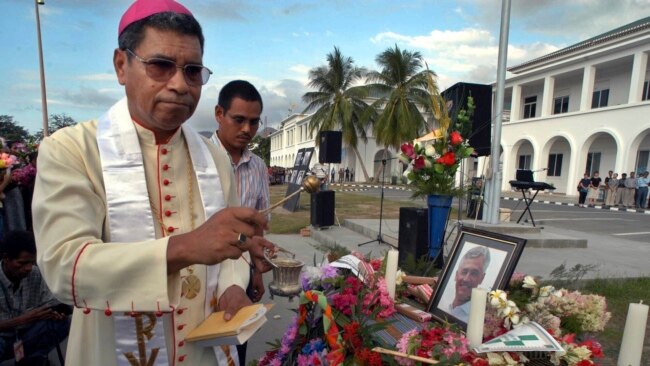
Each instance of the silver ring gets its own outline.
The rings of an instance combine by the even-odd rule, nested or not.
[[[246,235],[242,234],[244,233],[239,233],[238,239],[239,243],[239,245],[240,245],[245,243],[247,239]]]

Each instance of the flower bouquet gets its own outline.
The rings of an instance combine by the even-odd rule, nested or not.
[[[463,136],[470,133],[470,120],[475,108],[473,98],[469,97],[467,103],[467,110],[461,110],[458,115],[453,125],[448,113],[446,102],[440,94],[431,74],[428,74],[428,89],[431,96],[431,109],[439,127],[420,139],[422,143],[405,143],[401,145],[401,152],[397,157],[408,167],[403,174],[407,179],[408,183],[414,186],[414,198],[431,194],[446,195],[454,195],[463,191],[455,186],[455,176],[461,160],[470,156],[474,151]]]
[[[383,276],[382,260],[368,260],[357,254],[366,270],[362,280],[354,276],[347,276],[344,271],[329,264],[318,267],[308,267],[301,275],[302,290],[298,314],[292,321],[282,339],[275,342],[270,350],[256,363],[261,366],[268,365],[381,365],[394,362],[390,356],[382,355],[371,350],[376,345],[373,341],[373,334],[386,326],[386,322],[376,322],[377,319],[385,318],[395,313],[394,302],[389,296]]]
[[[484,335],[484,343],[504,334],[514,327],[533,321],[544,327],[562,346],[565,352],[538,355],[515,352],[486,353],[476,354],[468,349],[466,340],[460,330],[449,325],[431,325],[423,330],[406,332],[397,345],[402,353],[438,360],[438,365],[468,365],[477,366],[502,365],[523,366],[533,359],[543,359],[545,364],[575,366],[588,366],[597,365],[595,359],[603,357],[602,346],[590,335],[603,330],[611,315],[607,310],[605,297],[561,289],[557,290],[551,286],[540,286],[533,277],[515,273],[510,281],[510,293],[498,289],[489,293],[489,303],[485,318]],[[398,358],[400,365],[413,365],[413,361],[406,358]]]

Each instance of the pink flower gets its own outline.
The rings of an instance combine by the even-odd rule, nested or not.
[[[416,155],[415,154],[414,148],[412,144],[408,143],[405,143],[400,146],[402,153],[411,159],[414,159]]]
[[[426,164],[425,162],[425,158],[423,156],[419,156],[414,160],[413,167],[414,171],[418,171],[424,168]]]

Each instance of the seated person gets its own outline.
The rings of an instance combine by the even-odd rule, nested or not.
[[[58,302],[51,293],[42,277],[38,268],[35,264],[36,258],[36,247],[33,233],[26,231],[9,231],[0,245],[1,260],[0,281],[0,360],[14,359],[14,343],[21,342],[25,357],[19,364],[37,365],[42,364],[47,364],[47,356],[54,347],[68,336],[70,325],[70,316],[72,308]]]

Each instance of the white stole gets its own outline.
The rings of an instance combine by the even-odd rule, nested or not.
[[[107,200],[107,218],[111,242],[127,242],[154,240],[157,221],[153,218],[138,135],[128,110],[126,97],[113,106],[99,120],[97,131],[97,139]],[[182,132],[187,144],[197,181],[206,219],[226,206],[224,193],[215,163],[206,145],[191,127],[183,124]],[[117,365],[131,365],[124,355],[128,353],[139,355],[136,331],[136,319],[126,315],[113,314],[114,322]],[[147,351],[158,348],[155,365],[169,365],[163,323],[157,320],[151,338],[146,341]],[[207,274],[205,298],[206,318],[209,314],[208,305],[212,295],[216,289],[220,265],[207,266]],[[161,309],[165,314],[165,321],[172,321],[169,312],[174,309]],[[154,320],[157,318],[144,316],[140,319],[146,323],[147,318]],[[149,352],[146,357],[152,357]]]

